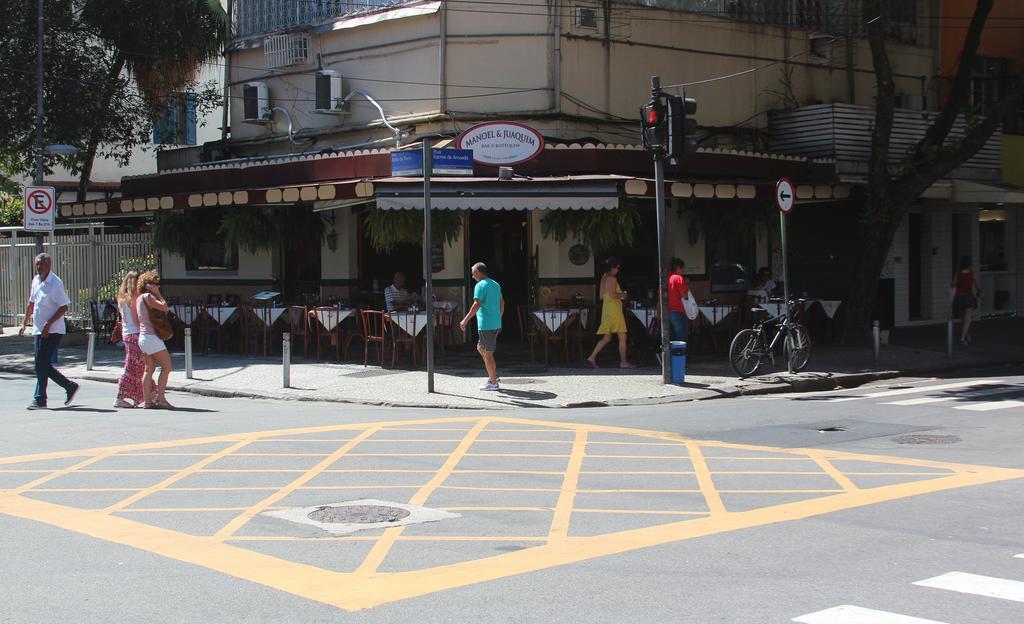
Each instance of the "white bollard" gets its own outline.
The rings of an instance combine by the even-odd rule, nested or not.
[[[880,356],[880,322],[876,319],[872,325],[874,361],[877,363]]]
[[[86,371],[92,371],[94,367],[94,362],[96,339],[96,333],[93,331],[88,332],[87,352]]]
[[[185,375],[186,379],[193,379],[193,355],[192,334],[192,330],[190,327],[186,327],[184,331],[185,367]]]
[[[283,342],[282,347],[283,373],[283,388],[290,388],[290,333],[284,333],[282,337]]]

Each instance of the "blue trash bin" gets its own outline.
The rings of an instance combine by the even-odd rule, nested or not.
[[[671,380],[673,384],[679,385],[684,383],[685,379],[685,372],[687,343],[684,341],[670,341]]]

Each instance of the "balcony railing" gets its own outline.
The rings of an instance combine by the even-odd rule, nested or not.
[[[866,24],[872,17],[865,17],[861,0],[620,0],[625,4],[710,15],[733,20],[800,28],[822,33],[844,36],[849,32],[861,37],[866,36]],[[917,5],[920,0],[888,0],[882,4],[887,27],[887,39],[902,43],[921,44],[917,22]]]
[[[267,33],[284,31],[301,27],[314,26],[351,15],[369,12],[397,5],[406,4],[409,0],[237,0],[232,16],[233,32],[238,38]]]
[[[874,124],[874,108],[844,104],[821,104],[794,109],[769,112],[770,149],[773,153],[835,159],[838,173],[853,176],[866,175],[871,152],[872,129]],[[896,109],[889,147],[889,156],[894,165],[907,156],[924,136],[937,113],[903,109]],[[1002,130],[997,130],[977,153],[958,168],[951,177],[974,180],[999,181],[1002,164]],[[949,135],[949,140],[957,140],[965,135],[968,126],[961,115],[956,121]]]

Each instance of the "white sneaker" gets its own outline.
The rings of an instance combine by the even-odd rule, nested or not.
[[[133,408],[136,406],[123,399],[116,399],[113,405],[116,408]]]
[[[496,391],[500,389],[499,383],[494,383],[489,380],[479,389],[482,391]]]

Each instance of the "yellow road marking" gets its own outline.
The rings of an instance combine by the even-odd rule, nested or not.
[[[860,489],[845,475],[837,469],[826,459],[817,454],[810,455],[818,465],[830,476],[831,476],[842,489],[848,491],[854,491]]]
[[[8,490],[7,494],[18,494],[32,490],[38,486],[58,478],[72,473],[79,469],[98,462],[108,458],[113,452],[99,454],[67,467],[56,471],[15,488]]]
[[[371,427],[356,436],[322,461],[286,486],[254,505],[234,519],[216,533],[214,537],[219,540],[223,540],[232,535],[256,515],[307,483],[327,467],[354,448],[362,441],[377,432],[380,427]]]
[[[207,454],[205,458],[165,479],[126,498],[106,508],[106,512],[114,512],[125,508],[160,490],[164,489],[194,474],[198,471],[226,456],[233,453],[251,443],[252,439],[240,441],[213,454]]]
[[[591,440],[596,432],[684,445],[690,457],[651,457],[661,460],[689,459],[709,511],[680,511],[625,509],[571,509],[572,513],[626,514],[664,516],[668,522],[643,528],[600,535],[549,540],[548,536],[514,536],[364,535],[337,537],[245,536],[195,537],[125,518],[133,509],[110,514],[39,501],[14,491],[0,491],[0,513],[51,525],[200,566],[343,609],[356,610],[452,588],[676,541],[780,522],[804,519],[827,513],[939,491],[1024,477],[1024,471],[908,458],[874,456],[819,449],[785,449],[710,441],[696,441],[674,433],[637,430],[614,426],[540,422],[525,419],[461,417],[310,427],[0,458],[0,466],[67,458],[79,459],[77,464],[40,477],[47,480],[76,471],[115,454],[144,450],[173,449],[191,445],[218,442],[234,444],[247,439],[350,431],[359,437],[403,427],[422,432],[426,425],[467,435],[438,471],[409,471],[433,474],[430,492],[425,485],[417,492],[423,502],[454,472],[459,461],[486,423],[532,427],[539,431],[564,434],[585,431]],[[863,464],[888,464],[892,470],[864,475],[927,476],[931,478],[856,490],[717,490],[707,461],[711,460],[766,462],[787,461],[816,462],[826,476],[825,462],[842,475],[862,474]],[[335,572],[254,552],[235,545],[261,541],[311,541],[315,539],[373,543],[378,563],[357,573]],[[376,570],[395,542],[496,542],[532,544],[524,549],[472,561],[395,573],[381,573]],[[726,514],[718,493],[803,493],[811,498]],[[285,488],[267,487],[276,494],[236,516],[230,524],[245,525],[244,516],[272,507],[289,493],[302,488],[313,475],[328,471],[326,459],[309,471],[261,469],[223,471],[263,473],[301,473]],[[751,456],[770,452],[773,456],[714,457],[715,448]],[[744,471],[735,474],[770,475],[776,471]],[[412,458],[418,455],[397,453],[387,456]],[[669,471],[620,471],[661,474]],[[496,471],[492,474],[514,474],[520,471]],[[550,471],[521,471],[528,474],[545,474]],[[163,491],[179,491],[185,488],[166,487]],[[536,510],[554,514],[554,510],[541,507]],[[608,494],[630,491],[609,489]],[[194,508],[199,513],[212,508]],[[210,468],[201,473],[220,472]],[[239,508],[225,508],[233,514]]]
[[[463,439],[430,481],[414,494],[408,503],[422,506],[433,492],[444,483],[461,460],[466,455],[476,439],[487,425],[491,422],[490,419],[480,419],[466,434]],[[386,530],[356,571],[357,574],[371,574],[375,573],[393,546],[397,537],[402,534],[404,527],[394,527]]]
[[[700,449],[697,443],[692,441],[687,441],[686,445],[689,455],[689,457],[693,464],[700,489],[705,499],[708,509],[712,516],[723,514],[726,512],[724,505],[718,492],[715,487],[711,474]]]
[[[581,428],[576,430],[570,457],[563,481],[559,498],[556,504],[548,535],[549,541],[562,540],[568,537],[573,505],[579,481],[579,475],[586,451],[587,439],[587,431]]]

